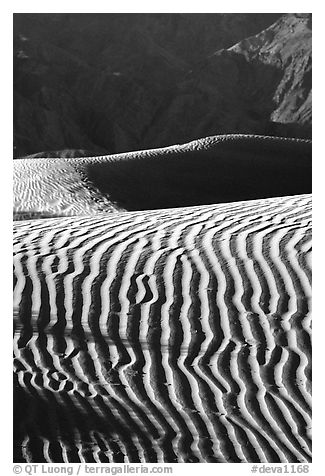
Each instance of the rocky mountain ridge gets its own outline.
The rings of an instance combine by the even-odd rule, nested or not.
[[[91,151],[90,155],[122,152],[184,143],[199,137],[228,133],[251,133],[297,137],[311,137],[311,15],[304,14],[45,14],[14,14],[14,156],[19,157],[44,151],[75,149]]]

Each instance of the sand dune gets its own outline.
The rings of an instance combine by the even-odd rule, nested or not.
[[[55,159],[17,159],[14,163],[14,211],[16,219],[97,214],[99,212],[113,212],[123,210],[141,210],[200,205],[298,194],[311,192],[311,141],[270,137],[243,135],[233,135],[215,136],[197,140],[189,143],[165,148],[140,151],[100,157]]]
[[[294,195],[309,191],[310,146],[308,142],[240,137],[232,140],[217,137],[195,142],[181,147],[92,159],[15,161],[17,212],[32,211],[43,214],[90,215],[21,221],[14,224],[15,406],[15,462],[21,462],[302,462],[311,460],[311,393],[310,266],[311,239],[310,195]],[[145,200],[155,196],[155,186],[157,199],[151,205],[156,208],[169,196],[165,208],[176,201],[178,206],[196,200],[217,200],[219,195],[235,202],[200,206],[109,214],[98,212],[115,201],[123,208],[141,207]],[[291,195],[240,202],[243,194],[283,195],[286,189]],[[194,149],[200,156],[201,181],[191,180],[195,168]],[[89,189],[75,181],[77,173],[92,184]],[[170,192],[177,189],[175,174],[181,170],[179,196]],[[102,196],[102,206],[95,202],[96,193]],[[142,189],[151,179],[152,190]],[[240,153],[232,148],[240,140]],[[245,186],[238,189],[240,175]],[[127,177],[122,190],[122,174]],[[258,188],[251,189],[252,179]]]

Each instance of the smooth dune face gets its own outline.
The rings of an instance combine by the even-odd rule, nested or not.
[[[311,238],[310,195],[297,195],[223,204],[148,211],[23,221],[15,223],[14,228],[15,396],[15,462],[41,462],[302,462],[311,460],[311,393],[310,266]],[[64,183],[58,175],[55,183],[58,188]],[[20,199],[33,190],[23,189]],[[102,158],[90,164],[102,164]],[[85,210],[73,209],[77,215]]]
[[[306,140],[244,135],[239,134],[208,137],[185,144],[162,148],[107,156],[71,159],[18,159],[14,161],[14,211],[16,219],[61,216],[86,215],[123,210],[141,210],[200,205],[306,193],[311,193],[311,142]]]

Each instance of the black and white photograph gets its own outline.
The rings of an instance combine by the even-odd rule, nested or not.
[[[13,66],[13,281],[13,425],[12,460],[17,474],[27,467],[52,468],[89,468],[94,472],[120,466],[122,473],[137,472],[177,473],[173,463],[227,463],[213,468],[215,472],[231,463],[250,463],[245,475],[276,467],[303,474],[310,472],[312,457],[311,337],[312,49],[312,14],[307,3],[303,13],[218,13],[192,12],[131,12],[14,12],[12,16]]]

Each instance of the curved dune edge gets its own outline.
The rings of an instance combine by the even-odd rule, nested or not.
[[[208,137],[185,144],[159,149],[146,150],[108,156],[71,159],[18,159],[14,161],[14,217],[17,219],[96,214],[100,212],[115,212],[123,210],[145,210],[210,204],[298,194],[311,192],[311,141],[307,140],[245,135],[238,134]]]
[[[302,462],[311,460],[311,398],[310,393],[311,353],[310,306],[311,198],[309,194],[223,204],[81,217],[26,220],[14,224],[15,396],[15,462]]]

